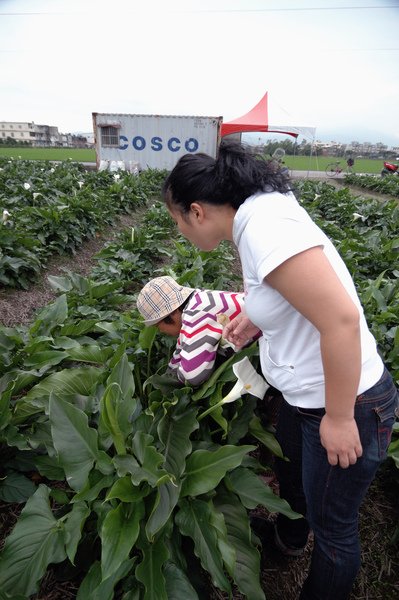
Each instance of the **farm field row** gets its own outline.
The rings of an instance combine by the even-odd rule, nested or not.
[[[58,161],[69,160],[80,162],[96,162],[96,154],[94,149],[49,148],[29,148],[25,147],[15,148],[0,147],[0,157],[6,157],[15,159],[20,158],[28,160],[43,160]],[[287,156],[284,157],[284,162],[290,170],[317,171],[324,171],[328,164],[336,160],[340,160],[345,170],[346,164],[345,159],[322,156]],[[355,159],[354,172],[360,173],[380,174],[383,166],[383,161],[379,159],[362,159]]]
[[[0,501],[25,504],[24,514],[6,540],[0,562],[0,587],[4,595],[19,600],[34,594],[45,600],[38,587],[53,563],[58,563],[60,576],[73,572],[77,600],[93,597],[139,600],[150,597],[198,598],[195,587],[202,575],[195,551],[214,586],[207,596],[211,600],[232,595],[230,573],[242,598],[293,599],[295,595],[277,594],[263,582],[269,564],[261,567],[258,551],[248,535],[250,508],[290,513],[259,475],[266,466],[246,454],[260,446],[278,454],[274,434],[259,421],[255,397],[247,396],[205,415],[217,398],[223,398],[235,382],[231,364],[245,355],[256,365],[256,347],[229,358],[200,389],[178,388],[164,373],[174,341],[157,335],[155,328],[143,328],[135,306],[135,295],[145,281],[157,274],[171,274],[186,286],[233,290],[240,282],[230,280],[232,257],[228,245],[209,253],[199,252],[179,236],[163,204],[157,200],[161,181],[155,179],[151,197],[144,197],[143,188],[118,174],[96,173],[81,175],[74,165],[64,165],[58,177],[58,167],[44,166],[28,176],[30,165],[20,163],[7,181],[6,201],[12,200],[11,192],[14,188],[19,200],[9,205],[14,221],[8,232],[38,216],[37,208],[46,209],[47,198],[55,215],[66,210],[67,197],[84,199],[95,193],[105,206],[124,200],[117,209],[141,206],[144,199],[147,208],[140,226],[124,231],[97,254],[97,264],[87,278],[72,273],[50,278],[58,299],[44,308],[29,326],[0,328],[0,440],[6,450],[0,482]],[[325,182],[303,181],[298,183],[302,204],[335,242],[354,277],[371,327],[392,374],[399,380],[399,294],[398,249],[399,209],[396,202],[367,201],[352,196],[347,188],[338,191]],[[391,562],[381,553],[376,583],[370,577],[364,587],[371,593],[382,578],[387,594],[370,596],[390,598],[397,581],[392,582]],[[237,553],[245,560],[248,576],[225,566],[226,562]],[[86,217],[95,221],[100,217],[90,210]],[[399,461],[399,449],[393,447],[391,455]],[[137,183],[148,176],[145,172],[132,180]],[[354,598],[364,596],[355,590]]]

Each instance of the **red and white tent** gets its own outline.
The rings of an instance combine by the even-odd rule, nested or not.
[[[222,123],[221,132],[221,137],[235,133],[260,132],[269,132],[289,135],[296,138],[300,135],[314,140],[315,136],[316,128],[292,125],[276,125],[269,122],[268,93],[267,91],[264,96],[252,110],[240,117],[226,123]]]

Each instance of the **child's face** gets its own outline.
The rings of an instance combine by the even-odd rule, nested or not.
[[[179,335],[182,323],[182,314],[180,310],[176,309],[175,311],[170,314],[166,320],[167,321],[163,320],[156,324],[159,331],[164,334],[172,336],[177,338]]]

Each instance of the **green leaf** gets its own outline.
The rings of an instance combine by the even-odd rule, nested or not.
[[[141,431],[137,431],[133,439],[132,444],[133,451],[141,466],[131,469],[132,481],[135,485],[139,485],[143,481],[147,481],[152,487],[156,486],[161,479],[169,474],[159,466],[164,463],[164,457],[156,450],[155,446],[151,445],[153,440],[152,436],[146,434]]]
[[[113,600],[114,596],[114,588],[118,582],[127,576],[132,569],[136,558],[126,560],[112,576],[102,580],[100,563],[97,561],[93,563],[88,573],[82,582],[79,588],[76,600]]]
[[[49,503],[49,488],[41,485],[36,492],[27,502],[15,527],[7,539],[0,561],[0,589],[13,595],[21,594],[27,597],[37,592],[38,582],[43,576],[49,564],[62,562],[66,557],[63,541],[63,532],[53,515]]]
[[[26,596],[24,595],[17,594],[13,593],[11,595],[6,592],[2,590],[0,590],[0,600],[26,600]]]
[[[272,453],[281,458],[284,458],[284,455],[282,451],[281,447],[276,438],[274,433],[268,431],[263,427],[259,418],[255,416],[251,420],[249,424],[249,433],[258,440],[272,452]]]
[[[121,428],[122,420],[119,416],[119,408],[123,403],[121,387],[116,383],[110,383],[106,389],[102,398],[100,407],[101,417],[100,423],[103,429],[107,430],[111,436],[114,445],[118,455],[125,455],[126,451],[125,436]],[[127,421],[128,429],[131,430],[129,424]],[[126,424],[122,426],[122,427],[126,428]]]
[[[97,471],[92,471],[86,484],[81,491],[76,494],[70,502],[77,502],[81,501],[90,502],[94,501],[100,494],[103,489],[108,488],[112,485],[114,480],[114,476],[108,475],[103,476]]]
[[[172,473],[178,478],[183,474],[185,466],[185,460],[192,450],[191,435],[199,426],[196,417],[198,410],[197,408],[189,404],[190,399],[187,395],[179,399],[178,405],[170,405],[159,422],[158,427],[158,432],[159,438],[163,445],[163,451],[165,458],[165,468],[168,472]]]
[[[253,509],[259,505],[265,506],[271,512],[279,512],[293,519],[301,518],[303,516],[291,509],[287,501],[277,496],[269,486],[261,480],[261,478],[248,469],[241,467],[231,472],[226,478],[226,484],[231,489],[239,496],[242,503],[246,508]]]
[[[196,592],[185,573],[176,565],[172,561],[167,561],[164,566],[163,573],[165,577],[166,587],[166,591],[168,600],[199,600]]]
[[[99,561],[92,562],[92,564],[87,574],[84,578],[79,588],[76,598],[78,600],[83,600],[94,599],[94,593],[97,588],[101,582],[101,566]],[[112,600],[113,594],[111,589],[109,596],[100,600]]]
[[[227,492],[219,488],[213,501],[216,508],[223,514],[227,529],[227,534],[228,540],[235,550],[236,556],[236,561],[233,575],[233,579],[240,591],[247,598],[253,600],[265,600],[265,595],[260,585],[260,556],[258,551],[253,545],[251,541],[251,530],[248,517],[247,512],[235,495]]]
[[[67,355],[72,360],[85,362],[99,364],[104,364],[113,353],[113,349],[110,347],[102,348],[97,345],[92,344],[90,345],[83,345],[75,346],[69,350]]]
[[[51,287],[56,290],[63,292],[67,292],[71,290],[73,287],[72,283],[70,279],[71,278],[65,277],[55,276],[49,275],[47,278],[49,282]]]
[[[127,475],[116,480],[106,496],[106,501],[113,499],[118,499],[122,501],[127,503],[131,502],[135,502],[143,498],[147,495],[148,491],[144,489],[139,488],[138,486],[134,486],[129,475]]]
[[[150,542],[152,542],[157,532],[162,529],[169,519],[180,497],[181,484],[177,485],[170,481],[168,481],[158,486],[155,502],[146,524],[145,528],[147,537]]]
[[[103,370],[99,368],[91,367],[88,368],[66,369],[50,375],[30,390],[24,399],[27,402],[36,398],[49,397],[51,392],[64,399],[73,401],[76,395],[90,396],[94,385],[95,386],[103,374]]]
[[[157,328],[155,326],[151,326],[149,327],[145,327],[140,331],[139,338],[139,342],[141,347],[145,350],[149,350],[151,347],[156,336],[157,332]]]
[[[227,440],[227,444],[239,445],[240,440],[244,438],[249,432],[249,423],[252,421],[257,403],[257,398],[253,396],[247,395],[241,403],[236,401],[236,412],[229,422],[229,430]]]
[[[45,367],[49,368],[60,363],[64,360],[68,358],[68,353],[62,351],[52,350],[47,350],[49,351],[37,352],[25,360],[25,365],[28,367],[33,367],[37,369],[41,369]]]
[[[29,331],[31,338],[40,335],[47,335],[53,331],[58,326],[64,323],[68,315],[68,308],[66,296],[65,294],[58,297],[56,301],[42,309],[31,327]]]
[[[10,402],[13,392],[14,382],[10,382],[8,388],[0,394],[0,431],[6,427],[10,423],[11,417]]]
[[[223,514],[215,510],[213,503],[209,500],[208,504],[210,511],[210,522],[215,528],[218,538],[218,547],[226,569],[231,577],[233,577],[236,563],[236,553],[235,549],[229,541],[227,534],[227,530]]]
[[[137,401],[133,397],[135,389],[134,380],[132,372],[132,368],[125,353],[124,353],[112,370],[107,380],[107,385],[118,384],[121,392],[121,396],[116,408],[116,415],[120,429],[123,433],[125,438],[132,432],[131,419],[137,407]]]
[[[72,323],[68,323],[61,328],[60,333],[61,336],[72,337],[76,337],[81,336],[87,333],[95,331],[98,323],[98,319],[86,319],[79,321],[73,321]]]
[[[60,466],[58,458],[55,456],[44,455],[34,456],[34,463],[36,468],[41,475],[51,480],[55,480],[60,481],[64,480],[65,474],[63,468]]]
[[[56,348],[61,348],[65,350],[70,350],[71,348],[80,347],[80,345],[78,341],[69,337],[63,336],[59,336],[54,339],[53,343],[53,347]]]
[[[107,384],[116,383],[120,386],[123,396],[127,402],[132,403],[132,398],[135,389],[133,376],[132,373],[132,368],[128,361],[127,355],[124,353],[118,362],[112,370],[107,380]],[[131,410],[133,411],[127,413],[127,416],[129,416],[135,411]]]
[[[223,564],[220,552],[218,546],[218,538],[216,530],[211,523],[211,511],[208,503],[197,499],[189,500],[182,500],[180,504],[180,509],[175,518],[175,520],[182,534],[192,539],[195,546],[195,554],[200,560],[203,568],[210,574],[213,584],[226,592],[230,592],[230,584],[223,570]]]
[[[188,495],[196,496],[207,492],[215,488],[227,472],[239,466],[247,453],[256,449],[255,446],[244,445],[239,447],[227,445],[215,451],[202,450],[198,450],[192,453],[187,461],[186,468],[186,477],[183,483],[181,497]]]
[[[99,450],[97,431],[89,427],[87,415],[71,404],[51,394],[50,399],[50,409],[49,413],[54,446],[59,456],[60,464],[64,469],[68,483],[73,489],[78,491],[82,489],[94,464],[100,457],[103,452]]]
[[[16,370],[10,371],[3,376],[0,380],[0,391],[4,391],[6,389],[10,382],[14,382],[13,395],[20,391],[29,386],[33,381],[37,380],[40,376],[37,371],[23,371],[18,369]]]
[[[72,564],[74,564],[74,560],[78,545],[81,538],[81,535],[84,524],[91,511],[85,502],[77,502],[72,505],[72,510],[66,515],[64,523],[66,552],[68,557]]]
[[[143,500],[135,503],[129,504],[120,503],[117,507],[109,512],[106,516],[102,526],[100,535],[102,542],[102,546],[101,567],[103,579],[112,576],[129,556],[130,551],[136,543],[140,528],[140,522],[144,514],[144,505]]]
[[[162,537],[151,544],[144,544],[140,546],[143,554],[143,559],[136,569],[136,577],[145,586],[145,594],[144,596],[146,600],[168,600],[165,578],[163,574],[163,566],[165,562],[169,557],[167,548]]]
[[[0,478],[0,500],[10,503],[19,503],[26,502],[27,499],[33,495],[36,490],[36,487],[32,481],[20,473],[15,472],[11,472]]]

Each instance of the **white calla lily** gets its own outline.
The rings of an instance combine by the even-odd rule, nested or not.
[[[3,223],[6,223],[8,219],[11,215],[11,213],[6,209],[4,209],[2,215],[2,219]]]
[[[363,223],[365,220],[366,222],[367,217],[355,212],[354,212],[352,216],[353,216],[354,220],[356,220],[361,219]]]
[[[85,182],[81,181],[76,182],[78,183],[80,190],[84,184],[84,183]]]
[[[23,186],[25,190],[29,190],[31,187],[31,185],[27,182],[26,181],[23,185]]]
[[[263,377],[259,375],[252,365],[248,357],[243,357],[245,358],[233,365],[233,371],[237,378],[237,382],[229,393],[219,402],[209,408],[197,418],[200,420],[217,408],[225,404],[233,402],[239,398],[244,394],[250,394],[260,399],[262,399],[269,386]]]

